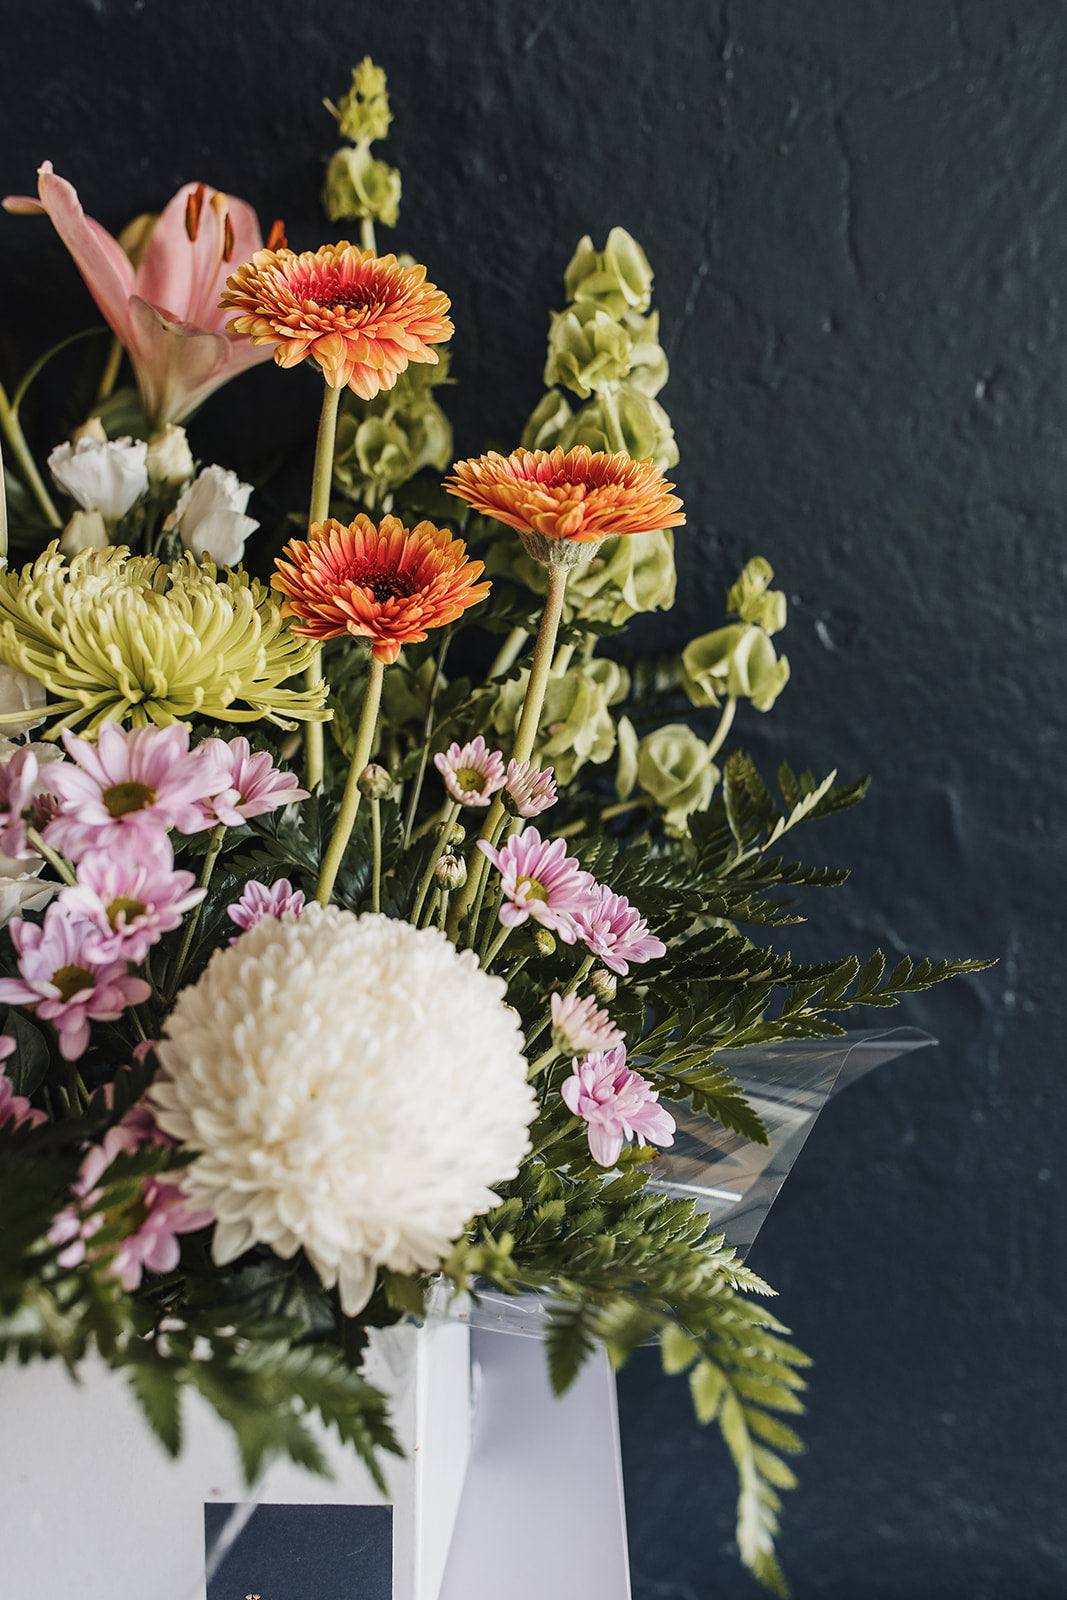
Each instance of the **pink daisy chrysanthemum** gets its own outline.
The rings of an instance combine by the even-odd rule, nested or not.
[[[304,891],[294,890],[289,879],[283,878],[268,886],[253,879],[247,883],[239,900],[227,907],[227,916],[243,931],[248,931],[268,916],[278,918],[287,913],[299,916],[305,905]],[[237,942],[237,936],[229,940],[230,945]]]
[[[640,964],[663,956],[667,950],[663,942],[648,932],[647,922],[625,897],[616,894],[607,886],[594,884],[591,891],[574,910],[578,936],[591,952],[615,973],[626,976],[631,962]]]
[[[606,1051],[622,1044],[624,1036],[611,1020],[608,1014],[597,1006],[593,996],[581,998],[574,994],[562,996],[554,992],[550,999],[553,1042],[561,1053],[574,1055],[592,1051]]]
[[[115,960],[139,964],[163,934],[178,927],[185,913],[205,897],[206,889],[197,887],[194,873],[174,870],[172,847],[164,834],[134,834],[127,830],[110,850],[88,850],[78,861],[76,885],[62,889],[58,901],[72,917],[82,918],[92,925],[92,932],[85,935],[85,956],[99,966]]]
[[[248,738],[238,736],[227,742],[217,738],[207,739],[202,747],[225,775],[225,786],[205,803],[203,809],[203,825],[209,827],[221,822],[227,826],[236,827],[249,818],[267,813],[284,805],[309,798],[309,792],[300,788],[295,774],[275,766],[268,751],[252,753]]]
[[[151,1175],[142,1180],[140,1193],[129,1209],[129,1220],[137,1226],[118,1246],[108,1268],[108,1275],[117,1278],[129,1293],[140,1285],[144,1269],[160,1273],[173,1271],[180,1259],[179,1235],[209,1226],[215,1220],[211,1212],[190,1210],[178,1183],[163,1175]],[[49,1232],[50,1243],[65,1245],[57,1259],[68,1270],[80,1265],[90,1253],[89,1244],[106,1220],[111,1224],[122,1218],[91,1209],[101,1196],[99,1182],[119,1154],[132,1154],[145,1147],[173,1146],[174,1142],[159,1129],[149,1109],[141,1104],[133,1106],[116,1126],[108,1130],[102,1142],[88,1150],[73,1188],[77,1203],[58,1214]]]
[[[60,813],[48,826],[45,842],[74,861],[89,848],[107,847],[118,829],[167,829],[174,827],[185,834],[203,831],[205,824],[200,802],[228,787],[228,775],[204,744],[190,750],[188,729],[177,723],[161,728],[152,726],[126,731],[113,721],[102,724],[96,745],[64,731],[62,740],[73,761],[50,764],[42,780],[60,802]]]
[[[35,1110],[28,1099],[17,1094],[11,1081],[0,1067],[0,1127],[13,1120],[15,1128],[27,1122],[32,1126],[37,1126],[47,1120],[43,1112]],[[8,1036],[0,1035],[0,1061],[6,1060],[16,1049],[16,1040]]]
[[[36,854],[26,837],[26,813],[32,811],[40,774],[39,764],[33,751],[23,746],[0,768],[0,853],[14,859],[28,859]]]
[[[507,839],[501,848],[495,849],[482,839],[477,846],[501,873],[504,899],[499,912],[499,922],[508,927],[518,926],[531,917],[567,943],[574,943],[576,938],[575,913],[594,885],[591,875],[580,868],[579,863],[566,855],[566,845],[562,839],[543,840],[535,828],[530,827]]]
[[[593,1053],[574,1063],[574,1073],[561,1086],[561,1095],[568,1108],[587,1122],[589,1147],[594,1161],[606,1168],[615,1164],[625,1143],[635,1136],[663,1147],[673,1144],[676,1123],[672,1115],[658,1105],[658,1095],[647,1080],[627,1067],[625,1047],[620,1046],[607,1053]]]
[[[505,803],[512,814],[525,818],[531,818],[556,803],[557,793],[554,778],[554,770],[551,766],[539,771],[530,761],[518,762],[513,759],[508,762],[505,783]]]
[[[115,1021],[127,1007],[147,1001],[152,989],[147,982],[129,974],[124,960],[97,965],[87,951],[88,940],[98,932],[92,923],[73,916],[58,902],[49,907],[41,926],[15,918],[7,926],[18,955],[19,978],[0,978],[0,1002],[33,1008],[41,1019],[56,1023],[60,1052],[65,1060],[77,1060],[88,1045],[91,1020]]]
[[[502,753],[488,750],[483,736],[479,735],[474,740],[462,746],[454,742],[446,752],[439,752],[434,757],[434,762],[452,799],[462,805],[477,807],[488,806],[494,794],[504,786],[505,776]]]

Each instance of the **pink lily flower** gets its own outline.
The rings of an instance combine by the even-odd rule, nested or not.
[[[246,338],[225,332],[228,314],[217,307],[227,277],[263,246],[257,216],[248,204],[201,184],[185,184],[167,205],[155,225],[141,264],[136,269],[116,239],[84,213],[74,186],[56,174],[48,160],[38,170],[39,201],[27,196],[8,196],[3,203],[6,210],[22,214],[45,212],[70,252],[103,316],[130,356],[144,408],[153,432],[188,416],[217,388],[249,367],[272,358],[272,348],[255,346]]]

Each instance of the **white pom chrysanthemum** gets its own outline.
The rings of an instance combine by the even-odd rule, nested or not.
[[[436,1268],[470,1217],[495,1205],[492,1185],[514,1177],[529,1145],[528,1126],[535,1113],[517,1014],[506,1005],[504,982],[481,971],[471,951],[459,954],[442,933],[377,914],[354,915],[337,907],[310,906],[298,918],[265,918],[229,948],[216,951],[199,982],[180,993],[157,1049],[163,1068],[150,1094],[161,1127],[197,1155],[182,1180],[190,1205],[215,1215],[214,1257],[222,1265],[260,1241],[285,1258],[303,1248],[327,1287],[339,1284],[343,1310],[352,1315],[367,1302],[379,1264],[403,1272]]]

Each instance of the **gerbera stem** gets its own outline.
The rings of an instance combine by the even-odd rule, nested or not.
[[[372,908],[377,914],[381,909],[381,878],[382,856],[382,839],[380,809],[380,800],[373,796],[371,801],[372,823],[373,855]]]
[[[548,588],[512,755],[518,763],[530,761],[539,725],[561,617],[569,568],[560,564],[548,566]],[[473,860],[466,887],[456,898],[450,920],[449,931],[454,939],[463,916],[474,902],[488,869],[488,858],[475,851],[480,860]],[[497,793],[488,813],[479,838],[489,841],[494,837],[504,813],[504,802]]]
[[[309,514],[309,525],[324,522],[328,516],[338,409],[341,390],[326,383],[318,427]],[[307,785],[311,788],[322,781],[324,772],[324,736],[322,723],[306,722],[304,728]],[[322,651],[318,647],[305,670],[305,687],[311,691],[322,682]]]
[[[4,389],[0,385],[0,426],[10,445],[12,453],[22,472],[47,521],[55,528],[62,528],[63,521],[50,497],[38,470],[22,430],[16,409],[12,406]]]
[[[439,826],[439,834],[437,842],[424,873],[412,911],[410,920],[414,926],[419,926],[419,917],[432,881],[434,870],[445,850],[451,837],[454,824],[461,808],[459,802],[450,801],[444,819]]]
[[[31,826],[26,825],[26,838],[53,868],[64,883],[68,885],[74,885],[76,881],[75,873],[69,863],[46,844],[38,831]]]
[[[341,863],[353,829],[361,798],[359,779],[369,760],[376,732],[385,664],[372,655],[370,662],[370,673],[361,711],[354,750],[339,815],[322,866],[316,892],[317,900],[324,906],[328,904]]]
[[[367,250],[377,253],[375,232],[373,219],[368,216],[361,219],[361,246],[363,250]]]

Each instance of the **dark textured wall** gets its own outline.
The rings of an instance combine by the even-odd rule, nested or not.
[[[1064,663],[1067,208],[1067,12],[1059,0],[689,0],[456,4],[106,0],[5,4],[0,154],[4,190],[29,190],[42,157],[77,184],[89,211],[114,227],[200,177],[286,217],[299,248],[328,237],[314,200],[333,129],[318,100],[345,89],[348,65],[368,51],[388,69],[396,120],[387,155],[404,170],[405,198],[395,243],[419,256],[454,300],[457,450],[512,443],[539,392],[546,315],[577,237],[623,223],[653,259],[672,379],[664,395],[683,451],[677,478],[692,519],[678,546],[687,581],[673,618],[644,626],[644,640],[664,645],[712,626],[739,562],[763,552],[794,600],[786,643],[795,680],[769,717],[742,717],[739,736],[758,756],[878,775],[870,802],[818,835],[825,856],[854,865],[852,883],[817,905],[795,944],[824,955],[881,944],[892,952],[1001,955],[995,971],[913,1002],[902,1019],[937,1032],[943,1043],[858,1086],[827,1110],[756,1247],[752,1262],[782,1290],[782,1312],[814,1358],[802,1491],[789,1498],[782,1550],[799,1600],[1055,1600],[1067,1593],[1062,1443],[1067,1302],[1058,1266],[1065,1229],[1061,1034],[1065,802]],[[691,1424],[684,1390],[641,1357],[621,1379],[636,1600],[720,1600],[753,1592],[730,1555],[731,1483],[718,1441]],[[4,218],[6,361],[88,321],[88,300],[44,225]],[[194,441],[248,472],[262,453],[240,401],[275,399],[268,441],[308,440],[315,385],[268,371],[217,395],[194,425]]]

